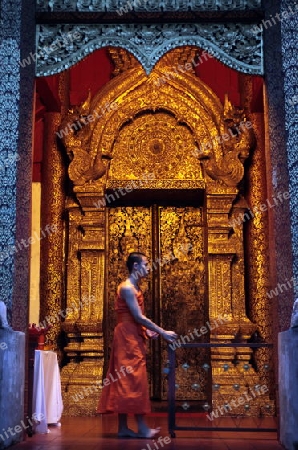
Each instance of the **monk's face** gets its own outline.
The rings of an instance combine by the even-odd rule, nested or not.
[[[138,269],[139,274],[143,274],[140,276],[145,277],[148,275],[149,271],[149,264],[147,258],[143,256],[142,259],[142,260],[138,265]]]

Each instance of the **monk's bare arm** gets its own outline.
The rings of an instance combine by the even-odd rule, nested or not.
[[[177,338],[177,334],[171,331],[166,331],[157,325],[149,319],[144,315],[143,315],[140,307],[137,301],[136,297],[132,288],[128,286],[123,286],[120,291],[121,297],[125,300],[128,307],[130,311],[136,322],[153,331],[159,334],[167,340],[173,340]]]

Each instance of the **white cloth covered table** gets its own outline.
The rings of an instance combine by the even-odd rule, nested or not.
[[[35,433],[48,433],[48,424],[58,424],[61,417],[63,409],[63,405],[61,391],[61,385],[59,368],[56,353],[52,351],[47,351],[35,350],[34,367],[33,397],[32,412],[41,419],[39,423],[34,426]]]

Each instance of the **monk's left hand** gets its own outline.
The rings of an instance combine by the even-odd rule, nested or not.
[[[159,336],[159,334],[151,330],[147,329],[146,328],[146,333],[149,338],[153,339],[157,339]]]

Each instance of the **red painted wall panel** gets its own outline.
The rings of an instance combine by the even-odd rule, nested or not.
[[[223,104],[225,95],[227,93],[231,102],[235,106],[240,106],[239,77],[239,73],[235,70],[228,67],[223,64],[215,58],[204,56],[204,53],[200,52],[201,56],[200,57],[199,63],[195,69],[196,75],[214,91]]]
[[[113,69],[113,65],[107,53],[107,49],[101,49],[92,53],[70,69],[70,105],[77,105],[83,102],[87,98],[89,88],[91,91],[92,98],[111,78]]]

